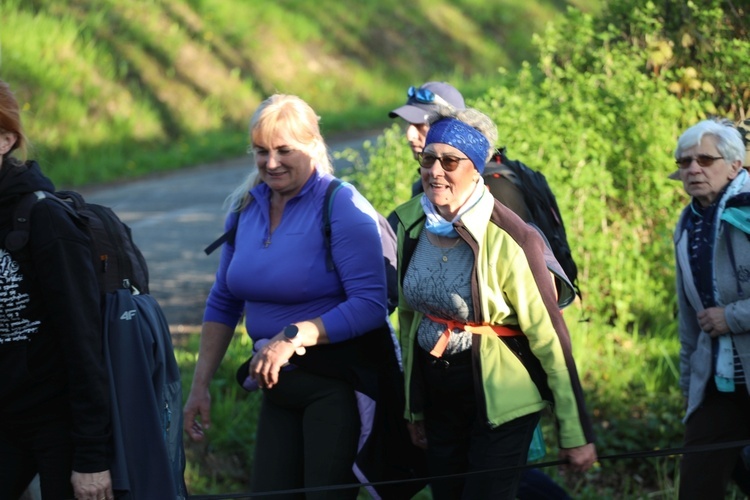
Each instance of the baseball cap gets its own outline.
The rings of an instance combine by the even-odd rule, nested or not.
[[[463,97],[459,91],[451,85],[445,82],[428,82],[419,87],[410,87],[407,92],[407,100],[406,104],[388,113],[390,118],[400,117],[410,123],[425,123],[428,115],[440,104],[447,104],[457,109],[465,109],[465,105]]]

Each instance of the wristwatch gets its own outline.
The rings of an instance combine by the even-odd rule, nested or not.
[[[301,347],[301,340],[298,336],[299,330],[298,326],[294,324],[290,324],[283,329],[283,333],[286,339],[291,343],[297,348]]]

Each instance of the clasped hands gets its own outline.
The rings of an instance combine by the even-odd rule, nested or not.
[[[255,379],[260,387],[269,389],[278,383],[279,371],[288,364],[289,360],[294,354],[303,355],[306,351],[304,346],[297,347],[281,333],[270,339],[253,355],[249,368],[249,373],[251,377]]]
[[[724,307],[710,307],[697,313],[697,319],[701,330],[705,332],[712,338],[725,334],[730,333],[730,329],[726,321]]]

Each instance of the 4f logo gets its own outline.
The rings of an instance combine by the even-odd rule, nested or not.
[[[134,318],[136,314],[136,310],[127,310],[129,311],[124,311],[120,318],[122,320],[130,321]]]

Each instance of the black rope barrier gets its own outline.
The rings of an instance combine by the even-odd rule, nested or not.
[[[429,483],[438,480],[450,479],[485,474],[533,468],[544,468],[568,464],[567,460],[554,460],[517,466],[474,471],[448,475],[423,477],[400,480],[333,485],[261,492],[200,495],[190,495],[189,500],[214,500],[243,499],[264,496],[284,495],[333,490],[350,489],[354,488],[423,482]],[[750,445],[750,440],[745,440],[692,446],[628,452],[599,456],[598,461],[612,461],[617,460],[650,458],[708,452],[732,448],[742,448]]]

